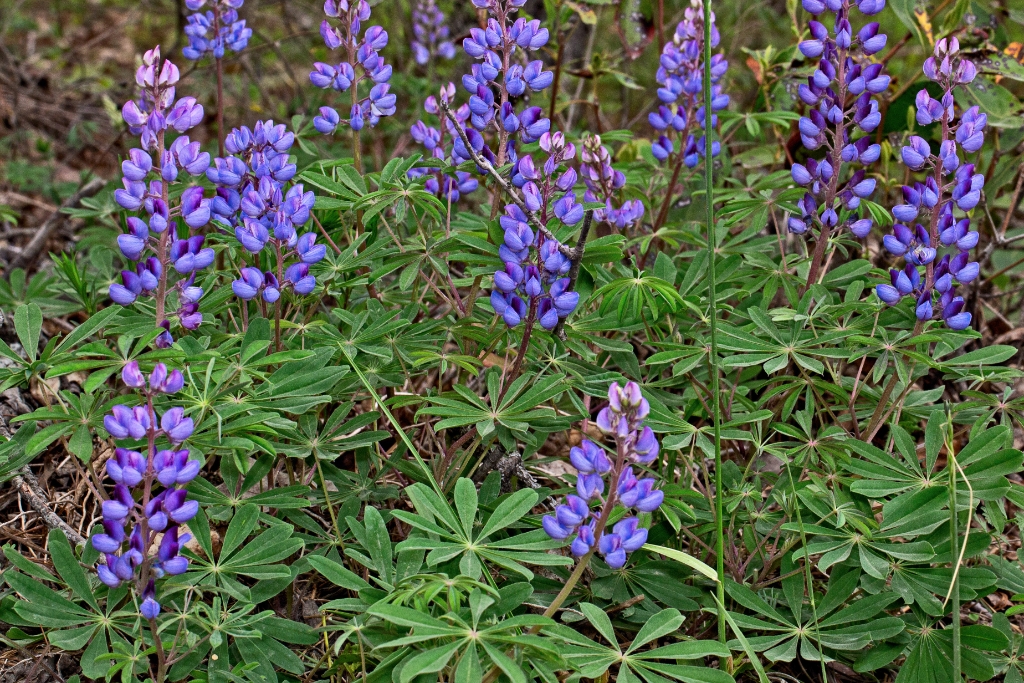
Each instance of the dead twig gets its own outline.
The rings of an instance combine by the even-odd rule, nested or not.
[[[20,470],[20,474],[15,476],[12,482],[50,529],[60,529],[70,541],[76,545],[84,545],[86,541],[84,537],[71,527],[50,509],[48,497],[41,487],[38,481],[27,465]]]
[[[54,211],[39,228],[32,239],[12,261],[11,268],[23,268],[35,262],[45,246],[51,234],[64,220],[66,216],[61,212],[65,209],[75,207],[84,199],[95,195],[104,187],[105,181],[99,178],[93,178],[78,189],[76,193],[67,199],[58,210]]]

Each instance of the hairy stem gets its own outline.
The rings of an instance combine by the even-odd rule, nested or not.
[[[833,208],[838,190],[840,173],[838,172],[842,162],[841,153],[845,137],[846,119],[844,115],[836,125],[832,142],[830,162],[834,170],[827,189],[824,204],[825,208]],[[806,283],[802,289],[801,294],[817,282],[819,273],[823,274],[827,267],[822,268],[826,249],[831,232],[831,226],[820,223],[820,229]],[[845,75],[847,49],[839,49],[838,56],[837,80],[838,88],[837,99],[845,109],[847,90]]]

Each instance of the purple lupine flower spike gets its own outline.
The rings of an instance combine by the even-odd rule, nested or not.
[[[791,233],[817,235],[815,239],[826,239],[830,233],[847,227],[857,238],[865,238],[873,228],[872,218],[858,214],[861,201],[874,193],[876,182],[866,176],[865,168],[879,158],[880,148],[869,135],[881,122],[881,114],[874,96],[887,90],[890,82],[883,65],[870,57],[885,46],[886,36],[880,32],[878,22],[868,22],[854,34],[851,22],[851,11],[855,5],[861,14],[874,15],[885,5],[874,0],[834,0],[830,2],[803,0],[803,7],[817,19],[809,22],[810,38],[800,43],[798,47],[806,58],[817,61],[817,68],[807,82],[799,86],[798,97],[809,109],[797,126],[803,143],[809,150],[828,149],[823,158],[794,164],[790,172],[795,183],[808,189],[804,200],[798,203],[802,214],[790,218],[788,226]],[[834,12],[834,22],[825,22],[825,12]],[[843,168],[855,163],[862,167],[851,171]]]
[[[217,59],[223,58],[229,51],[237,53],[245,49],[252,34],[252,30],[246,27],[246,22],[238,17],[238,10],[242,5],[244,0],[210,0],[210,9],[205,12],[199,11],[207,4],[207,0],[186,0],[186,7],[196,13],[189,16],[184,31],[189,43],[183,50],[183,55],[190,60],[197,60],[206,55],[211,55]]]
[[[979,204],[984,184],[984,174],[976,173],[975,164],[962,162],[962,155],[977,153],[983,145],[987,117],[975,106],[963,111],[957,121],[953,93],[956,88],[972,81],[977,72],[976,67],[959,53],[959,42],[954,37],[940,40],[922,68],[927,78],[938,83],[944,92],[940,99],[935,99],[923,88],[916,97],[916,121],[923,126],[940,123],[938,154],[933,154],[927,140],[912,135],[901,151],[902,162],[913,171],[924,170],[927,174],[925,181],[902,187],[903,202],[892,209],[897,221],[891,234],[883,237],[883,245],[891,255],[904,257],[905,270],[891,270],[891,284],[878,284],[875,291],[881,301],[891,306],[899,304],[903,297],[913,297],[915,317],[922,322],[932,319],[937,311],[949,329],[966,330],[973,318],[955,288],[978,278],[980,263],[970,261],[970,252],[978,245],[979,235],[970,229],[969,213]],[[943,247],[952,250],[938,259],[938,249]]]
[[[456,53],[455,47],[451,40],[444,13],[437,7],[436,0],[417,0],[413,13],[413,27],[414,39],[411,44],[414,58],[417,64],[424,65],[436,56],[445,59],[452,59]]]
[[[580,167],[580,173],[587,189],[584,195],[584,201],[590,202],[603,201],[606,208],[596,210],[594,216],[597,221],[605,221],[622,231],[626,231],[631,227],[639,224],[644,216],[644,205],[639,199],[628,200],[616,207],[613,201],[620,189],[624,187],[626,180],[623,173],[614,169],[611,163],[611,155],[608,149],[602,145],[600,137],[596,135],[591,135],[584,138],[582,144],[582,163]],[[575,182],[569,182],[568,187],[572,186]]]
[[[213,249],[192,249],[196,236],[184,235],[185,247],[163,251],[159,246],[169,228],[177,241],[176,222],[171,220],[172,214],[179,214],[186,230],[203,228],[211,219],[212,203],[200,186],[191,186],[181,193],[177,207],[170,206],[169,185],[183,180],[182,172],[195,177],[206,173],[210,165],[210,155],[202,151],[200,143],[182,134],[166,146],[164,137],[168,131],[183,133],[198,125],[204,116],[203,106],[193,97],[174,98],[179,69],[169,61],[161,61],[158,47],[147,52],[135,75],[140,97],[125,104],[121,111],[131,133],[140,137],[141,147],[131,149],[122,164],[124,189],[115,190],[115,201],[127,211],[144,211],[148,218],[132,216],[127,219],[128,233],[117,237],[118,247],[125,258],[136,263],[134,273],[128,269],[122,271],[120,283],[111,283],[109,290],[110,298],[121,306],[130,306],[141,296],[159,295],[164,299],[157,302],[157,324],[162,327],[166,321],[165,302],[169,290],[179,293],[179,310],[174,312],[184,327],[194,329],[202,321],[196,303],[203,290],[193,287],[188,298],[180,297],[196,270],[204,269],[214,262]],[[176,272],[187,277],[167,287],[171,264]],[[157,343],[170,345],[168,331]],[[181,260],[185,252],[190,257]]]
[[[260,254],[269,243],[281,255],[285,278],[281,283],[273,276],[253,267],[241,268],[240,277],[232,282],[232,290],[240,299],[248,301],[259,295],[269,304],[278,300],[282,288],[288,288],[298,295],[309,294],[315,288],[315,278],[308,268],[326,258],[326,247],[316,244],[316,235],[312,232],[299,235],[299,230],[309,222],[315,199],[314,193],[299,183],[291,183],[297,171],[296,165],[290,162],[289,153],[296,137],[284,125],[269,121],[258,121],[252,129],[244,126],[233,130],[225,137],[225,149],[231,156],[214,160],[214,164],[207,172],[208,179],[218,186],[217,197],[211,204],[212,222],[225,229],[232,229],[241,247],[251,254]],[[292,258],[298,262],[286,264]]]
[[[381,117],[393,115],[397,110],[395,94],[389,92],[392,67],[386,63],[379,53],[388,43],[388,34],[381,26],[370,26],[360,37],[361,25],[369,20],[371,13],[370,4],[365,0],[326,0],[324,10],[327,17],[340,19],[340,25],[335,26],[325,19],[321,25],[321,35],[329,50],[344,49],[343,61],[336,65],[316,63],[310,75],[311,84],[319,88],[346,92],[364,82],[370,85],[367,95],[359,99],[350,111],[348,120],[331,107],[321,107],[320,116],[314,117],[314,126],[321,134],[331,134],[343,123],[358,131],[367,123],[372,127],[378,124]]]
[[[683,21],[678,24],[672,39],[663,48],[656,77],[659,86],[657,93],[660,103],[657,109],[649,113],[648,120],[659,136],[652,145],[652,153],[657,160],[674,164],[680,162],[691,168],[696,166],[705,153],[705,142],[702,134],[699,140],[694,134],[697,126],[703,129],[705,123],[702,80],[704,39],[703,6],[701,0],[691,0],[690,7],[686,8]],[[711,57],[712,96],[711,103],[712,113],[728,107],[729,95],[724,93],[720,82],[729,67],[723,54],[719,53]],[[713,12],[711,18],[711,50],[719,45],[720,37]],[[712,157],[720,152],[720,142],[712,141]],[[717,126],[717,115],[712,115],[712,127]]]
[[[551,330],[576,309],[580,294],[568,291],[569,279],[565,277],[572,263],[562,252],[563,246],[548,233],[535,234],[528,223],[529,219],[516,204],[509,204],[499,222],[504,231],[504,242],[499,248],[499,255],[505,264],[504,269],[495,273],[491,302],[496,314],[502,317],[509,327],[516,327],[526,316],[522,313],[533,310],[544,329]],[[545,227],[555,218],[565,225],[574,225],[582,219],[584,211],[571,188],[577,177],[576,171],[567,165],[575,159],[575,148],[560,132],[543,134],[539,140],[541,149],[548,158],[539,166],[529,154],[517,160],[512,169],[512,184],[522,189],[526,206]]]
[[[615,442],[614,464],[600,444],[587,440],[570,450],[570,461],[577,471],[577,495],[568,495],[564,504],[557,506],[554,514],[542,518],[542,526],[549,536],[558,540],[571,539],[570,550],[575,557],[583,557],[595,549],[611,568],[617,569],[623,567],[629,554],[644,546],[648,531],[640,526],[637,517],[624,517],[609,531],[604,527],[616,504],[650,514],[662,504],[664,492],[654,489],[655,479],[646,477],[638,479],[633,469],[633,464],[650,464],[658,454],[658,444],[651,428],[642,424],[651,410],[637,383],[629,382],[624,386],[612,383],[608,392],[608,405],[600,410],[596,423],[601,431],[613,437]],[[613,484],[605,497],[605,477]],[[601,507],[592,511],[590,502],[597,500]]]
[[[141,394],[142,404],[132,409],[118,405],[104,420],[105,427],[115,439],[145,440],[149,445],[145,453],[118,448],[106,464],[107,475],[115,482],[110,498],[102,503],[102,531],[92,535],[91,544],[105,559],[96,569],[100,580],[111,589],[134,579],[142,617],[152,620],[159,616],[161,608],[156,596],[156,580],[166,575],[182,574],[188,567],[188,560],[179,553],[191,537],[179,533],[179,526],[193,518],[198,511],[198,501],[188,499],[184,486],[199,474],[199,461],[189,459],[189,451],[157,450],[157,443],[164,440],[177,444],[192,435],[192,418],[184,417],[182,407],[171,407],[159,418],[153,406],[154,398],[162,394],[174,394],[184,387],[182,372],[157,362],[147,379],[134,360],[125,365],[122,374],[125,383]],[[132,495],[132,489],[141,488],[142,492],[138,500]],[[149,579],[143,586],[142,577],[147,575],[145,567],[150,568]],[[130,520],[134,525],[129,534],[125,528]]]

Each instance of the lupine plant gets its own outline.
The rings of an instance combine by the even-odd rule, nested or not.
[[[186,7],[195,13],[189,15],[184,31],[188,41],[182,52],[187,59],[197,61],[207,56],[212,56],[215,62],[217,97],[218,151],[223,156],[225,134],[223,112],[224,114],[223,58],[231,52],[238,53],[246,48],[252,35],[252,29],[247,27],[245,20],[239,18],[238,12],[245,0],[210,0],[209,9],[202,11],[207,5],[207,0],[186,0]]]
[[[555,514],[543,517],[543,528],[548,535],[559,540],[572,536],[571,551],[574,556],[589,558],[596,550],[611,568],[620,568],[626,563],[627,554],[642,548],[649,532],[641,526],[638,517],[626,516],[616,522],[609,533],[607,527],[609,519],[617,504],[628,510],[633,508],[639,513],[652,513],[661,505],[665,493],[654,488],[656,479],[649,477],[637,478],[633,466],[650,465],[656,461],[659,451],[659,444],[652,430],[643,423],[650,411],[650,405],[635,382],[628,382],[623,386],[612,384],[608,391],[608,405],[599,412],[595,424],[601,432],[614,440],[614,452],[609,455],[601,446],[587,439],[570,450],[570,461],[579,474],[576,483],[577,494],[567,496],[564,504],[557,506]],[[598,510],[590,510],[594,502],[598,503]]]
[[[532,155],[524,155],[515,163],[512,184],[522,189],[524,208],[515,203],[508,204],[499,222],[504,232],[504,240],[498,251],[505,269],[495,273],[490,305],[509,327],[515,327],[525,320],[528,329],[523,338],[527,340],[534,321],[539,321],[544,329],[551,330],[574,310],[579,300],[579,293],[569,291],[571,263],[563,245],[554,238],[548,227],[556,219],[569,227],[583,220],[584,211],[571,190],[577,179],[577,172],[570,166],[564,169],[562,165],[575,158],[575,145],[567,142],[561,133],[543,133],[539,145],[547,156],[542,165],[535,164]],[[527,212],[535,216],[543,228],[535,233]]]
[[[651,151],[656,160],[667,164],[673,169],[668,191],[672,193],[683,167],[694,168],[705,154],[706,132],[698,138],[695,132],[698,128],[705,130],[703,71],[705,40],[703,4],[700,0],[691,0],[683,20],[677,26],[670,42],[666,43],[662,51],[656,76],[659,107],[648,114],[648,120],[658,137],[652,142]],[[728,70],[728,62],[722,54],[711,56],[711,111],[719,112],[729,105],[729,95],[724,92],[721,80]],[[713,12],[710,16],[710,45],[712,49],[719,47],[720,37]],[[720,152],[720,141],[711,140],[712,157]],[[660,228],[666,219],[664,208],[656,220],[655,229]],[[712,126],[717,126],[717,115],[712,113]],[[664,202],[663,207],[668,207],[671,202]]]
[[[927,78],[940,84],[942,97],[936,100],[923,88],[916,96],[916,122],[923,127],[938,123],[938,154],[933,154],[927,139],[913,134],[901,151],[902,162],[912,171],[926,170],[925,182],[902,188],[904,202],[891,209],[896,222],[891,235],[886,235],[883,243],[888,253],[906,260],[905,268],[890,270],[891,284],[880,284],[876,288],[879,299],[896,306],[905,295],[915,298],[915,317],[922,322],[932,319],[937,311],[947,326],[955,330],[966,329],[973,320],[956,288],[976,280],[980,271],[979,263],[970,260],[970,252],[979,243],[979,233],[970,229],[970,213],[980,202],[985,179],[972,163],[964,163],[959,156],[977,153],[983,145],[987,116],[974,106],[962,112],[958,122],[954,102],[954,89],[970,84],[976,77],[977,69],[971,61],[961,56],[957,38],[936,42],[934,54],[925,61],[924,72]],[[938,258],[938,249],[943,247],[954,250]]]
[[[472,126],[466,130],[472,149],[501,166],[517,158],[515,143],[528,144],[537,141],[545,133],[550,131],[550,123],[539,106],[523,106],[524,99],[551,86],[554,77],[552,72],[545,70],[543,61],[533,58],[524,65],[519,63],[518,55],[539,50],[548,43],[549,31],[536,20],[529,21],[522,17],[513,19],[526,0],[473,0],[473,6],[487,11],[486,28],[473,28],[463,42],[463,51],[478,63],[472,65],[470,73],[462,76],[462,85],[469,95],[470,122]],[[461,139],[455,142],[456,158],[470,159],[470,151]],[[491,134],[494,139],[489,145],[483,135]]]
[[[450,121],[441,114],[441,106],[450,106],[457,92],[454,83],[450,82],[439,90],[438,96],[431,95],[426,98],[423,108],[427,113],[441,118],[440,129],[425,124],[422,120],[418,120],[409,130],[413,139],[424,147],[429,158],[438,159],[448,164],[453,164],[452,148],[454,143],[458,138],[456,127],[467,128],[470,115],[469,104],[464,104],[454,111],[454,122]],[[408,174],[412,178],[425,177],[424,185],[427,191],[453,203],[458,202],[461,197],[475,191],[480,183],[470,172],[458,170],[451,174],[439,168],[418,168],[410,170]]]
[[[376,126],[382,117],[393,115],[396,111],[397,96],[389,92],[392,69],[379,52],[388,45],[388,33],[380,25],[370,26],[362,32],[363,25],[371,17],[371,8],[366,0],[325,0],[324,11],[328,18],[321,22],[320,33],[329,51],[342,49],[344,61],[334,64],[316,62],[309,81],[318,88],[350,93],[350,104],[347,118],[343,118],[336,109],[326,106],[320,108],[319,115],[314,120],[315,129],[325,135],[333,134],[339,125],[348,125],[352,132],[353,150],[359,165],[359,133],[365,125]],[[368,84],[367,95],[360,95],[360,84]],[[329,19],[339,20],[335,26]]]
[[[411,47],[415,61],[421,65],[427,65],[433,58],[453,59],[457,52],[454,44],[450,39],[450,33],[446,22],[445,15],[437,6],[436,0],[417,0],[417,4],[413,10],[413,30],[415,38],[411,43]]]
[[[165,328],[157,342],[165,346],[171,343],[168,317],[174,315],[184,329],[195,330],[203,321],[197,305],[204,291],[195,284],[196,274],[214,263],[214,250],[204,246],[205,236],[194,232],[208,224],[212,207],[201,186],[193,185],[182,191],[175,201],[171,200],[170,187],[183,174],[201,177],[210,167],[210,155],[185,135],[170,141],[166,137],[169,131],[183,133],[202,122],[204,108],[192,97],[175,98],[179,69],[169,60],[161,61],[158,47],[147,52],[135,76],[140,92],[138,99],[128,101],[121,111],[131,133],[140,136],[141,147],[131,149],[122,164],[123,188],[114,192],[115,202],[128,211],[145,213],[146,217],[132,216],[127,218],[128,233],[118,237],[118,247],[125,258],[136,263],[134,270],[122,270],[120,283],[110,284],[110,297],[117,304],[128,307],[141,297],[153,297],[155,301],[155,323]],[[178,306],[174,314],[168,314],[168,304]],[[183,225],[179,233],[179,219]],[[168,300],[172,292],[177,296]]]
[[[620,231],[627,232],[631,227],[640,223],[644,216],[645,211],[643,203],[638,199],[627,200],[618,205],[617,194],[625,185],[626,180],[623,172],[612,168],[611,155],[607,147],[603,145],[599,136],[593,135],[584,138],[582,142],[580,174],[586,187],[583,198],[587,202],[603,201],[605,208],[595,210],[594,218],[599,221],[606,221]]]
[[[135,361],[126,365],[121,375],[124,383],[139,394],[142,404],[132,408],[119,404],[104,418],[103,426],[112,437],[123,442],[143,443],[142,452],[119,448],[106,463],[106,473],[114,483],[112,496],[102,503],[103,531],[92,536],[90,544],[106,558],[96,569],[103,583],[113,588],[124,582],[134,582],[141,614],[154,625],[161,608],[156,596],[156,581],[164,577],[182,574],[188,569],[188,561],[179,551],[191,538],[179,529],[198,513],[198,502],[189,499],[185,486],[199,474],[200,462],[189,459],[189,450],[178,448],[194,433],[193,419],[184,416],[182,407],[170,407],[158,415],[153,402],[158,396],[179,393],[185,382],[179,370],[168,371],[164,364],[157,363],[147,379]],[[134,499],[133,490],[141,490],[141,497]]]
[[[216,159],[206,175],[219,188],[211,206],[215,224],[233,230],[237,242],[253,259],[255,265],[241,268],[241,277],[231,283],[232,291],[243,301],[242,314],[245,328],[248,323],[248,301],[255,299],[275,305],[275,340],[280,347],[281,294],[285,289],[301,297],[312,292],[316,284],[315,276],[310,274],[310,266],[322,260],[326,253],[325,246],[316,244],[316,234],[310,231],[299,236],[298,230],[308,223],[315,199],[312,191],[305,191],[301,182],[285,186],[296,174],[296,166],[289,162],[289,151],[295,138],[285,125],[268,120],[258,122],[252,130],[245,126],[233,130],[226,140],[226,147],[231,156]],[[260,269],[261,255],[269,244],[269,267],[266,271]]]
[[[846,227],[858,238],[865,238],[873,227],[872,219],[859,212],[861,200],[872,197],[877,180],[867,177],[863,167],[850,172],[851,164],[867,166],[878,160],[881,148],[871,135],[882,121],[876,96],[889,88],[890,78],[884,72],[884,64],[869,59],[884,48],[887,38],[876,22],[868,22],[855,29],[850,17],[854,6],[862,15],[873,16],[884,8],[885,0],[864,0],[860,2],[807,0],[802,7],[817,18],[809,23],[810,38],[800,42],[799,49],[806,58],[819,60],[816,68],[806,84],[799,86],[799,99],[809,107],[807,115],[800,119],[798,127],[803,145],[813,153],[821,148],[825,152],[822,159],[809,158],[806,164],[793,164],[792,179],[809,190],[799,202],[800,214],[789,219],[788,229],[795,234],[816,233],[814,254],[807,279],[808,285],[814,284],[827,264],[823,263],[830,236]],[[831,27],[817,20],[827,12],[834,13]]]
[[[1024,570],[1021,560],[1024,280],[1024,135],[1017,44],[1024,36],[1012,3],[815,0],[751,8],[729,0],[628,3],[504,0],[385,2],[330,0],[320,6],[187,0],[181,18],[122,13],[127,40],[159,31],[196,64],[186,71],[146,51],[120,121],[93,121],[83,106],[66,136],[51,139],[33,119],[42,82],[53,92],[139,65],[104,63],[45,26],[93,26],[74,2],[57,22],[26,15],[27,0],[3,24],[17,69],[0,72],[0,143],[0,258],[11,270],[0,286],[0,484],[2,559],[0,678],[155,683],[671,681],[685,683],[791,680],[912,683],[1017,680]],[[67,173],[101,157],[122,169],[114,188],[96,178],[68,195]],[[34,192],[42,157],[59,166],[61,181]],[[188,95],[216,92],[217,117]]]

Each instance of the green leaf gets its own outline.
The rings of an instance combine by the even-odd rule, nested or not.
[[[425,651],[406,660],[401,670],[400,683],[408,683],[421,674],[435,673],[441,671],[459,648],[462,643],[456,642],[443,647]]]
[[[478,683],[482,680],[483,674],[479,658],[476,651],[476,647],[472,646],[462,655],[461,660],[456,670],[453,683]]]
[[[29,303],[16,308],[14,322],[17,335],[25,352],[31,361],[35,362],[38,352],[38,346],[42,325],[42,313],[38,305],[34,303]]]
[[[393,624],[404,627],[415,628],[419,631],[429,632],[439,636],[460,632],[446,623],[416,610],[402,606],[383,603],[378,603],[368,608],[367,613],[377,616]]]
[[[718,582],[718,576],[716,570],[700,560],[688,554],[678,550],[657,545],[649,544],[644,545],[647,550],[661,554],[689,567],[713,581]]]
[[[616,638],[614,629],[610,619],[602,609],[590,603],[581,603],[579,607],[587,619],[604,638],[611,645],[618,651],[621,652]]]
[[[226,558],[251,534],[257,523],[259,516],[259,508],[251,504],[247,504],[238,509],[231,521],[225,534],[220,556]]]
[[[393,552],[390,536],[382,516],[378,510],[371,506],[366,506],[364,513],[364,519],[366,531],[366,549],[369,553],[372,561],[383,579],[390,584],[394,581],[392,556]]]
[[[536,505],[538,494],[532,489],[520,489],[512,494],[498,505],[484,525],[476,539],[478,543],[495,532],[507,527],[520,519]]]
[[[1013,346],[1005,345],[994,345],[981,348],[956,357],[948,360],[941,361],[942,365],[961,366],[992,365],[1001,363],[1011,358],[1018,353],[1019,349]]]
[[[305,558],[315,570],[335,585],[357,592],[372,587],[366,581],[340,564],[326,557],[315,555],[310,555]]]
[[[454,494],[456,507],[466,539],[471,539],[476,516],[478,503],[476,486],[472,480],[467,478],[460,478],[456,483]]]
[[[666,609],[648,618],[644,625],[635,637],[629,648],[626,651],[626,655],[633,652],[652,640],[677,631],[684,621],[682,614],[676,609]]]
[[[997,652],[1005,650],[1009,645],[1008,637],[994,627],[983,625],[968,625],[961,628],[960,636],[962,645],[984,651]]]
[[[48,538],[48,546],[54,567],[61,577],[78,597],[83,599],[98,612],[100,608],[92,591],[87,574],[79,563],[69,542],[64,533],[57,529],[49,531]]]

